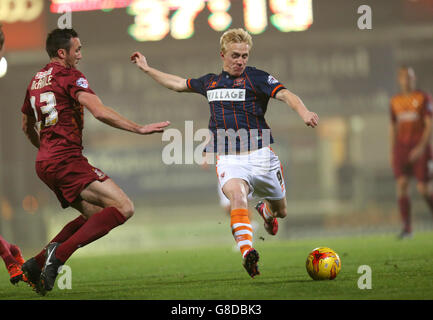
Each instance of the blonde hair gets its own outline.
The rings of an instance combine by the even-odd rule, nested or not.
[[[226,54],[228,44],[233,43],[244,43],[248,44],[250,49],[252,48],[253,44],[251,35],[245,30],[241,28],[236,28],[238,29],[230,29],[228,30],[221,36],[220,41],[220,47],[222,52]]]

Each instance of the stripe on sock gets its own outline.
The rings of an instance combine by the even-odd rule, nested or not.
[[[253,231],[249,218],[249,214],[248,209],[235,209],[231,211],[231,225],[232,233],[237,244],[241,252],[244,258],[246,252],[252,247]]]
[[[263,209],[262,211],[264,216],[266,220],[272,220],[274,217],[272,213],[269,209],[266,203],[264,203]]]

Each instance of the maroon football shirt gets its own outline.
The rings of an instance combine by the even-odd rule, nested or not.
[[[40,147],[37,156],[36,161],[41,161],[51,159],[61,158],[74,155],[81,155],[82,151],[82,132],[84,123],[83,108],[79,103],[76,96],[79,91],[84,91],[90,93],[94,93],[89,87],[88,81],[82,73],[76,69],[71,68],[67,68],[58,63],[49,63],[33,77],[27,89],[26,96],[21,111],[30,117],[36,117],[37,126],[40,128]]]

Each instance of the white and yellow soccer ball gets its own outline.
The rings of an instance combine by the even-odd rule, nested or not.
[[[309,254],[306,261],[306,268],[308,273],[312,279],[317,280],[331,280],[336,278],[341,269],[341,262],[340,258],[337,253],[333,250],[327,247],[319,247],[312,250]]]

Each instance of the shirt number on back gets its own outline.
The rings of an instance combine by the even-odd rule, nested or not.
[[[56,105],[56,101],[54,93],[50,92],[46,92],[41,94],[40,95],[40,102],[43,103],[45,102],[45,105],[41,106],[41,113],[47,115],[44,123],[44,127],[55,125],[58,121],[58,113],[55,107]],[[33,95],[30,98],[31,105],[34,112],[36,121],[39,129],[40,127],[41,120],[38,119],[38,114],[36,108],[36,99]]]

